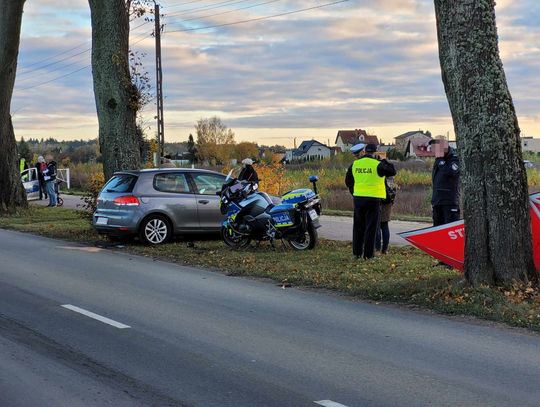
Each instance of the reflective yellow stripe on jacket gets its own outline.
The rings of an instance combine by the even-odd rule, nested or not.
[[[380,177],[377,173],[377,168],[379,161],[373,158],[368,157],[364,157],[353,162],[352,171],[354,179],[354,184],[353,195],[356,196],[377,198],[386,199],[386,192],[384,180],[384,177]]]

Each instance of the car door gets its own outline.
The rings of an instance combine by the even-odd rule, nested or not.
[[[220,191],[225,179],[224,175],[216,173],[195,172],[190,173],[195,190],[195,196],[197,204],[199,224],[202,229],[219,229],[225,216],[221,214],[219,207],[220,197],[215,194]]]
[[[39,189],[40,187],[36,168],[32,167],[25,170],[21,172],[21,179],[27,196],[27,200],[35,200],[39,198]]]
[[[156,193],[152,198],[152,207],[168,214],[174,222],[175,231],[183,231],[195,230],[199,228],[196,199],[191,189],[189,181],[184,172],[174,172],[168,171],[155,174],[153,181],[153,187]]]

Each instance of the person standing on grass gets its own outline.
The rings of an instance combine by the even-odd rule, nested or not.
[[[52,156],[48,154],[45,159],[46,161],[46,167],[43,172],[44,180],[46,184],[46,188],[49,198],[49,203],[48,207],[57,207],[57,197],[55,189],[55,185],[57,172],[57,165]]]
[[[388,250],[390,237],[389,224],[391,217],[391,211],[396,196],[397,188],[394,181],[394,177],[385,177],[386,198],[381,203],[381,215],[379,227],[377,231],[375,246],[376,250],[381,252],[381,254],[386,254]]]
[[[35,167],[37,171],[37,175],[39,183],[39,200],[43,200],[43,196],[44,196],[46,200],[48,197],[45,180],[44,179],[44,173],[43,173],[47,167],[45,160],[43,156],[39,156],[36,164]]]
[[[381,201],[386,198],[386,193],[384,177],[396,175],[396,171],[393,165],[386,160],[377,160],[373,155],[377,150],[377,146],[373,144],[357,144],[350,149],[355,156],[355,160],[348,170],[345,179],[346,185],[353,196],[354,210],[353,238],[352,243],[354,257],[368,259],[374,257],[375,238],[380,219],[380,209]]]
[[[459,184],[460,178],[459,161],[453,150],[449,145],[448,140],[440,140],[436,139],[429,142],[435,154],[436,159],[432,171],[432,183],[433,191],[432,195],[433,223],[436,226],[456,221],[460,219],[460,208],[459,203],[460,195]]]

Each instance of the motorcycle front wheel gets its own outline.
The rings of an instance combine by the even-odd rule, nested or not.
[[[302,234],[290,237],[287,239],[289,244],[293,249],[301,251],[304,250],[310,250],[314,248],[316,244],[318,239],[318,235],[316,230],[311,223],[308,226],[306,231]]]
[[[224,242],[229,246],[236,249],[246,248],[251,242],[251,236],[242,235],[235,233],[232,229],[228,228],[222,226],[221,231],[221,235]]]

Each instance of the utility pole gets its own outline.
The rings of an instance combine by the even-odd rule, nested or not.
[[[156,89],[157,111],[157,134],[160,158],[164,156],[164,129],[163,106],[162,70],[161,47],[161,36],[160,13],[159,5],[154,0],[155,10],[154,8],[155,24],[155,31],[156,75]],[[159,165],[161,162],[161,158],[160,160]]]

